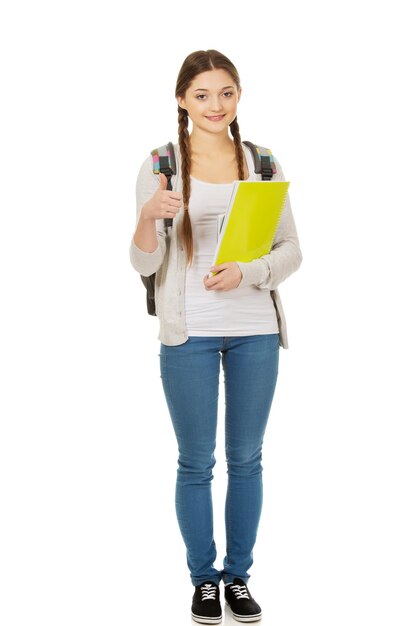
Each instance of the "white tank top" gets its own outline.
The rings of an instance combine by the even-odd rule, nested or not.
[[[226,212],[233,184],[206,183],[191,176],[191,190],[189,206],[189,214],[192,226],[194,255],[192,266],[186,270],[185,305],[185,317],[188,336],[241,336],[279,333],[278,321],[269,289],[261,289],[253,285],[227,291],[206,290],[203,283],[203,277],[209,273],[217,243],[218,216]]]

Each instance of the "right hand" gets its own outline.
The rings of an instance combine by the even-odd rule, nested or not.
[[[169,190],[167,190],[167,177],[162,173],[160,173],[160,186],[152,198],[145,203],[142,209],[142,217],[145,219],[152,219],[154,220],[168,218],[174,218],[177,214],[179,212],[182,201],[182,193]]]

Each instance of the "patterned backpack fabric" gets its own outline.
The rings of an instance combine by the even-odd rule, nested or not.
[[[177,167],[173,143],[170,142],[151,151],[153,159],[153,171],[157,176],[161,171],[167,178],[167,190],[172,190],[171,177],[177,173]],[[261,174],[263,180],[270,180],[277,171],[276,165],[271,151],[267,148],[252,143],[248,141],[242,142],[250,148],[254,163],[254,170],[256,174]],[[156,315],[155,300],[155,273],[147,277],[141,275],[141,279],[147,290],[147,310],[150,315]],[[172,226],[172,218],[164,218],[164,224],[165,230]]]

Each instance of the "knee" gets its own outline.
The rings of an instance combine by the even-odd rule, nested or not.
[[[263,470],[261,462],[262,458],[261,448],[255,449],[243,449],[236,451],[227,450],[227,462],[228,474],[238,476],[252,476],[260,474]]]
[[[180,454],[178,461],[178,482],[185,484],[206,484],[211,482],[213,478],[213,469],[216,463],[216,460],[213,454],[207,456],[203,456]]]

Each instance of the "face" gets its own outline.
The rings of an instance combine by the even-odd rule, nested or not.
[[[226,70],[220,68],[198,74],[187,90],[184,98],[177,97],[178,104],[187,111],[194,125],[211,132],[221,132],[228,128],[237,115],[237,103],[239,102],[242,90],[238,90],[231,76]]]

